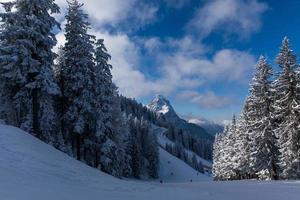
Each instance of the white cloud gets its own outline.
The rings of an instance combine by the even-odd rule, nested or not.
[[[195,16],[189,24],[189,28],[198,31],[204,38],[214,31],[223,30],[227,33],[234,33],[238,35],[243,37],[247,37],[251,35],[251,33],[255,32],[259,30],[262,24],[261,19],[262,15],[268,8],[267,4],[259,2],[256,0],[212,0],[207,3],[204,7],[200,7],[196,12]]]
[[[104,24],[108,21],[113,24],[117,24],[126,19],[130,18],[130,12],[135,12],[133,6],[137,0],[128,0],[129,5],[118,4],[116,0],[111,0],[106,5],[105,9],[100,5],[107,0],[102,0],[92,3],[88,0],[84,0],[85,4],[86,10],[95,20],[92,21],[93,28],[90,32],[99,38],[103,38],[110,54],[112,57],[111,63],[113,66],[113,78],[121,93],[127,96],[136,98],[152,95],[156,93],[161,93],[166,95],[183,90],[197,90],[198,87],[217,80],[236,81],[241,81],[249,71],[255,63],[255,58],[250,54],[246,52],[236,50],[228,49],[219,50],[214,53],[205,45],[200,41],[187,35],[179,39],[169,38],[163,41],[159,38],[132,38],[123,32],[111,33],[103,30],[99,25]],[[142,66],[147,63],[140,61],[144,56],[148,56],[156,62],[156,66],[150,71],[155,71],[155,78],[146,75],[142,69],[148,66]],[[59,44],[63,44],[65,39],[62,32],[57,35]],[[208,51],[214,55],[209,59],[206,55]],[[119,12],[121,12],[128,16],[120,16]],[[105,10],[105,12],[101,13],[95,10]],[[143,56],[142,50],[148,52]],[[144,20],[151,18],[145,16]],[[112,9],[111,13],[106,10]]]
[[[118,26],[122,26],[126,27],[127,22],[131,25],[136,24],[136,26],[144,25],[156,19],[157,6],[148,3],[144,3],[138,0],[81,0],[80,2],[84,4],[83,9],[88,13],[91,20],[94,25],[99,28],[105,25],[113,26],[114,27]],[[56,2],[61,8],[62,14],[57,18],[63,21],[64,13],[66,12],[67,4],[66,0],[56,0]]]
[[[214,92],[210,91],[206,93],[202,94],[199,93],[194,91],[183,91],[177,95],[177,99],[178,98],[182,100],[186,100],[192,103],[194,103],[201,107],[202,108],[210,108],[208,109],[215,108],[222,108],[227,106],[233,103],[233,102],[230,98],[222,96],[217,96]]]
[[[256,60],[254,56],[246,52],[230,49],[225,49],[218,51],[213,55],[212,59],[208,59],[207,57],[203,56],[191,56],[185,53],[180,51],[175,54],[171,55],[165,55],[162,57],[164,69],[165,73],[174,73],[179,76],[192,79],[193,78],[207,82],[210,82],[218,80],[221,81],[240,81],[244,80],[252,69],[255,64]]]

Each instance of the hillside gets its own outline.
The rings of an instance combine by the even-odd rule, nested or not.
[[[215,200],[238,200],[242,198],[245,200],[255,199],[260,200],[270,199],[275,200],[280,200],[286,198],[290,200],[298,200],[300,193],[299,188],[300,182],[258,182],[254,181],[242,182],[212,182],[206,177],[194,178],[192,183],[183,179],[191,179],[182,175],[193,174],[191,169],[180,161],[161,150],[161,167],[160,175],[165,176],[166,183],[161,184],[156,181],[149,182],[129,180],[120,180],[89,167],[84,164],[79,162],[28,134],[16,128],[8,126],[0,125],[0,199],[7,200],[54,200],[71,200],[92,199],[99,198],[109,200],[161,200],[166,199],[183,200],[181,199],[190,200],[206,199]],[[170,168],[174,172],[175,178],[170,178],[169,174],[169,165],[164,165],[170,161],[175,168]],[[177,170],[181,171],[181,175],[177,177]]]
[[[190,182],[191,180],[196,182],[203,181],[209,181],[212,179],[211,178],[207,176],[196,171],[182,161],[168,153],[164,149],[160,148],[160,167],[159,174],[160,180],[163,180],[163,182],[171,182],[169,183],[176,182]]]
[[[167,146],[165,145],[170,145],[175,146],[175,143],[167,138],[165,134],[165,131],[167,131],[163,128],[155,126],[152,127],[154,133],[157,135],[158,143],[161,147],[165,148]],[[210,172],[211,172],[212,164],[212,162],[204,159],[199,156],[193,152],[189,150],[184,148],[185,154],[186,152],[190,159],[191,158],[192,158],[194,154],[196,156],[197,160],[203,164],[204,168]]]

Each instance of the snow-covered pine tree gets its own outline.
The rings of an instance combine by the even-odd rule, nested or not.
[[[222,139],[223,133],[225,136],[226,132],[218,134],[215,135],[215,138],[213,146],[213,163],[212,168],[213,178],[216,182],[217,181],[220,179],[220,168],[222,163],[220,163],[221,157],[220,158],[222,149],[223,148],[221,144],[222,140]]]
[[[63,46],[59,46],[56,59],[55,58],[54,72],[56,81],[61,91],[61,95],[56,98],[55,101],[55,105],[56,113],[58,121],[59,128],[58,132],[60,132],[61,141],[63,141],[63,145],[60,145],[59,149],[64,152],[70,154],[71,154],[72,150],[70,142],[68,137],[70,136],[66,133],[68,133],[65,128],[64,120],[61,119],[63,119],[63,115],[65,112],[65,105],[66,107],[64,100],[66,99],[64,93],[65,89],[64,84],[65,78],[66,80],[65,65],[65,61],[64,48]]]
[[[111,57],[107,52],[103,39],[99,39],[95,44],[96,49],[95,50],[95,86],[94,90],[96,95],[95,108],[97,118],[96,129],[96,135],[100,143],[100,154],[104,157],[100,159],[101,167],[106,171],[116,176],[121,177],[126,170],[126,174],[129,174],[131,170],[130,165],[130,157],[125,150],[130,146],[128,128],[125,124],[121,111],[120,98],[118,95],[117,87],[113,84],[111,71],[112,67],[108,62]],[[106,145],[107,142],[114,143],[114,145]],[[111,160],[113,162],[108,164],[107,160]],[[106,152],[111,152],[108,154],[104,153]]]
[[[112,104],[111,115],[111,120],[110,125],[112,132],[111,139],[108,135],[104,136],[105,140],[100,146],[101,152],[100,150],[101,155],[100,160],[101,168],[105,171],[117,177],[127,176],[125,177],[132,176],[131,161],[132,161],[131,154],[132,147],[131,144],[131,137],[125,116],[122,114],[120,106],[120,98],[118,95],[117,88],[115,87],[114,96],[111,97]],[[109,142],[114,145],[105,145]],[[103,139],[103,135],[99,140]],[[111,162],[105,162],[109,160]]]
[[[220,179],[223,180],[232,180],[237,179],[237,173],[235,169],[235,165],[236,157],[238,152],[235,151],[235,149],[234,145],[236,141],[237,126],[237,122],[235,114],[232,119],[232,121],[226,134],[221,138],[223,138],[222,145],[222,149],[223,149],[220,157],[221,157],[220,161],[222,164],[220,168]]]
[[[145,150],[145,156],[148,161],[148,165],[147,167],[148,171],[148,175],[153,178],[158,178],[159,162],[158,144],[156,136],[148,129],[148,131],[144,137],[144,138],[146,141],[144,148]]]
[[[272,102],[271,83],[272,69],[267,63],[266,59],[261,56],[256,66],[256,70],[250,86],[250,94],[247,100],[248,107],[246,115],[249,118],[247,123],[248,125],[247,129],[251,134],[251,146],[253,147],[250,158],[251,162],[250,168],[257,174],[265,174],[260,178],[274,179],[278,179],[278,175],[279,171],[277,166],[279,153],[278,148],[277,141],[273,129],[273,123],[271,117],[271,108]]]
[[[54,79],[53,66],[53,62],[55,55],[51,50],[56,44],[55,36],[52,30],[60,25],[51,14],[59,12],[59,7],[55,4],[53,0],[17,0],[6,3],[2,3],[6,11],[0,14],[2,20],[0,36],[1,43],[0,52],[0,62],[1,84],[4,89],[1,94],[1,98],[6,108],[4,112],[6,119],[9,123],[22,128],[32,133],[47,142],[54,142],[55,125],[54,123],[56,118],[53,106],[53,97],[59,94],[59,89]]]
[[[282,70],[277,76],[275,81],[273,82],[274,94],[274,99],[275,101],[273,105],[274,112],[275,126],[276,127],[275,132],[279,139],[280,150],[281,154],[280,159],[280,164],[282,172],[281,175],[282,178],[291,179],[295,179],[300,178],[299,151],[299,136],[300,132],[299,125],[300,121],[299,116],[299,91],[297,91],[297,83],[295,71],[296,65],[296,57],[291,49],[289,42],[289,40],[286,36],[283,40],[281,48],[279,53],[277,57],[277,63]]]
[[[249,127],[249,117],[248,115],[250,106],[249,105],[249,98],[247,98],[245,102],[243,110],[241,114],[237,123],[236,141],[234,145],[235,151],[236,153],[235,164],[234,168],[238,175],[237,179],[245,179],[253,177],[253,171],[250,167],[251,162],[250,164],[251,153],[253,150],[252,142],[251,144],[252,133],[251,129]]]
[[[85,148],[90,148],[94,145],[91,141],[95,134],[95,121],[94,102],[95,98],[94,89],[94,83],[95,76],[94,70],[95,66],[93,60],[93,55],[94,51],[93,44],[94,36],[88,34],[87,32],[89,28],[88,16],[83,12],[82,8],[83,4],[81,4],[76,0],[69,2],[68,12],[66,16],[67,23],[65,30],[66,43],[63,49],[64,53],[64,64],[62,69],[65,73],[64,87],[62,88],[64,107],[64,111],[62,120],[65,127],[63,131],[67,132],[69,138],[69,142],[72,146],[73,155],[79,160],[85,159]],[[89,140],[89,146],[82,145],[85,139]]]
[[[228,160],[223,159],[226,157],[227,157],[228,148],[227,148],[226,144],[229,132],[229,126],[226,126],[224,129],[223,133],[219,134],[215,141],[214,146],[214,150],[213,169],[213,174],[214,180],[218,181],[219,180],[225,180],[225,172],[226,174],[225,164],[227,165]]]
[[[100,39],[94,44],[96,45],[95,54],[95,64],[96,62],[95,68],[96,80],[95,89],[96,99],[95,103],[96,111],[99,117],[97,121],[97,136],[102,137],[105,141],[105,137],[111,133],[113,128],[111,123],[112,121],[112,102],[114,97],[114,93],[115,87],[112,82],[112,77],[111,72],[112,66],[108,62],[111,57],[107,52],[107,50],[104,44],[104,39]]]
[[[130,133],[131,135],[130,140],[131,138],[130,145],[131,147],[130,151],[131,155],[131,166],[133,178],[134,177],[139,179],[142,172],[143,166],[144,165],[142,151],[141,145],[142,143],[141,134],[140,121],[136,118],[131,118],[129,119],[130,129]]]
[[[131,162],[131,148],[132,150],[131,141],[131,136],[127,120],[125,116],[126,115],[121,112],[120,102],[120,98],[117,92],[117,90],[115,90],[115,96],[113,97],[112,120],[112,124],[114,135],[114,140],[118,145],[118,151],[120,152],[117,152],[118,160],[117,158],[118,163],[116,163],[116,168],[118,168],[119,175],[122,176],[128,177],[132,175]]]

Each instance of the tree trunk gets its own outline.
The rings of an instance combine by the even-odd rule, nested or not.
[[[66,104],[66,100],[64,92],[65,91],[64,86],[64,81],[61,77],[61,81],[60,84],[62,93],[61,102],[61,117],[60,115],[61,119],[61,131],[64,138],[64,140],[65,142],[67,137],[66,134],[66,130],[64,118]]]
[[[81,158],[81,150],[80,152],[81,146],[80,148],[81,143],[80,145],[81,141],[80,134],[77,134],[76,137],[76,145],[77,151],[76,149],[77,156],[77,160],[80,160]]]
[[[272,163],[272,179],[274,180],[278,180],[279,178],[277,167],[275,163],[274,162],[273,160]]]
[[[33,89],[32,92],[32,120],[33,132],[36,136],[41,137],[39,127],[39,115],[38,117],[39,110],[38,95],[38,91],[37,89]]]
[[[96,147],[95,150],[95,160],[94,167],[97,168],[98,166],[99,161],[98,158],[98,151]]]

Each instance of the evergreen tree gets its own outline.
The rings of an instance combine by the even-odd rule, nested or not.
[[[114,93],[114,89],[115,87],[112,82],[112,77],[111,72],[112,66],[108,62],[111,57],[107,52],[107,50],[103,43],[104,41],[103,39],[99,39],[96,43],[95,58],[96,68],[96,82],[95,87],[96,101],[95,101],[98,118],[97,127],[97,135],[104,138],[108,131],[112,132],[112,123],[111,125],[112,117],[112,104]]]
[[[272,93],[271,95],[270,77],[272,76],[272,72],[271,68],[267,63],[265,57],[260,57],[260,58],[256,67],[256,72],[252,80],[252,83],[250,89],[250,95],[248,99],[249,110],[248,115],[250,119],[248,122],[249,125],[248,130],[250,129],[252,132],[252,136],[251,141],[253,148],[255,148],[251,154],[251,168],[254,172],[259,173],[263,171],[269,174],[269,179],[278,179],[278,170],[277,161],[279,153],[276,138],[273,131],[273,123],[271,117]]]
[[[87,33],[89,28],[88,17],[83,11],[82,8],[83,4],[78,3],[78,0],[73,0],[75,1],[69,2],[68,13],[66,17],[67,22],[65,30],[66,43],[63,49],[65,58],[63,68],[62,70],[66,76],[64,76],[64,87],[62,88],[64,113],[62,113],[63,118],[62,118],[65,129],[69,137],[69,141],[72,145],[73,152],[78,160],[82,159],[82,155],[85,151],[86,146],[82,145],[84,139],[89,138],[93,138],[95,133],[94,126],[95,128],[94,101],[95,97],[94,90],[94,83],[95,75],[94,77],[93,47],[93,39],[95,38]]]
[[[0,66],[1,84],[2,88],[1,93],[1,100],[6,110],[1,111],[8,123],[12,124],[32,133],[47,142],[55,142],[55,112],[53,106],[53,98],[59,94],[59,89],[54,79],[54,74],[52,68],[55,55],[51,50],[56,44],[55,34],[51,31],[60,24],[50,15],[59,12],[59,7],[55,4],[53,0],[17,0],[6,3],[2,3],[5,8],[5,12],[0,14],[2,20],[0,36],[1,43],[0,50]]]
[[[152,132],[148,132],[146,136],[146,140],[147,142],[145,147],[146,153],[146,158],[148,161],[148,175],[153,178],[158,178],[159,163],[159,159],[158,146],[156,135],[155,136]]]
[[[221,157],[221,148],[223,148],[221,144],[222,140],[222,138],[223,134],[225,135],[226,133],[224,134],[225,133],[222,134],[216,134],[213,146],[213,163],[212,167],[213,179],[216,181],[220,179],[220,170],[222,163],[220,163]]]
[[[138,119],[136,118],[132,119],[129,119],[130,127],[130,131],[131,135],[130,140],[131,138],[130,144],[131,142],[131,151],[130,149],[131,155],[131,165],[132,173],[133,177],[138,178],[140,178],[140,174],[141,175],[144,163],[143,160],[141,144],[142,144],[141,139],[140,127],[140,123]]]
[[[275,125],[276,127],[275,132],[279,138],[280,150],[281,154],[280,159],[280,164],[282,172],[281,174],[282,178],[300,178],[299,151],[299,141],[300,137],[299,122],[300,122],[299,115],[299,91],[297,91],[297,81],[295,72],[296,64],[296,57],[290,47],[289,41],[287,37],[285,37],[282,43],[282,46],[279,53],[277,57],[277,62],[282,70],[277,76],[277,77],[273,84],[274,90],[274,97],[275,101],[273,107],[274,111]]]
[[[234,115],[230,126],[226,134],[224,137],[222,147],[223,145],[223,150],[221,155],[221,159],[220,161],[222,164],[220,171],[220,178],[223,180],[231,180],[236,179],[237,174],[234,163],[236,161],[236,157],[238,152],[235,151],[234,145],[236,141],[236,135],[237,127],[236,116]]]

